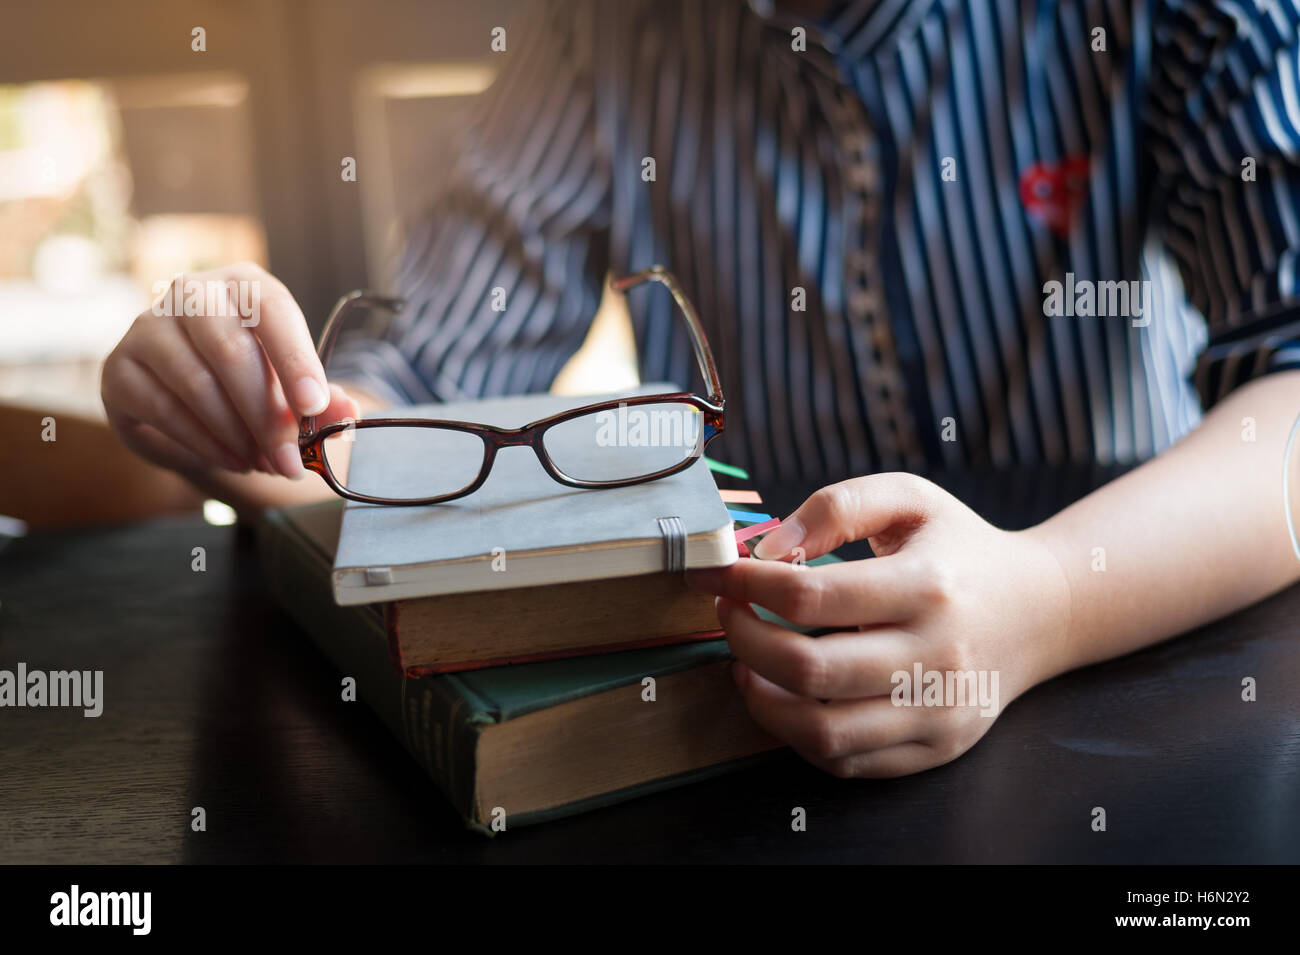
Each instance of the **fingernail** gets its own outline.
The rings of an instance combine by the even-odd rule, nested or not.
[[[324,412],[329,404],[329,397],[315,379],[308,377],[303,377],[293,387],[293,399],[294,405],[302,415],[315,415]]]
[[[296,480],[302,477],[304,473],[300,452],[296,444],[286,443],[278,448],[274,454],[275,463],[279,472],[286,477]]]
[[[804,540],[805,528],[798,519],[791,518],[764,536],[752,550],[752,554],[759,559],[777,559],[787,555]]]

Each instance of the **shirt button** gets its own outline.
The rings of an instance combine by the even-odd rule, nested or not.
[[[860,132],[845,133],[841,138],[840,143],[842,151],[847,155],[858,157],[866,155],[870,145],[868,137],[864,133]]]
[[[876,308],[880,299],[873,290],[865,289],[854,289],[848,296],[849,303],[855,314],[871,314]]]
[[[877,181],[876,173],[874,167],[864,164],[853,164],[846,169],[846,180],[853,189],[860,192],[870,192],[875,189]]]

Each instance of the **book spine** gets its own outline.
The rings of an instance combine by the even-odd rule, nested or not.
[[[479,734],[492,717],[466,695],[454,677],[407,678],[394,669],[388,650],[387,628],[382,614],[374,606],[335,606],[330,582],[330,565],[325,555],[284,517],[271,512],[258,528],[258,546],[268,585],[275,599],[307,633],[320,650],[343,675],[355,678],[359,695],[380,717],[446,795],[470,827],[487,832],[476,810],[476,763]]]
[[[461,690],[455,677],[400,678],[401,726],[399,738],[447,796],[470,827],[491,834],[477,803],[477,749],[482,726],[492,721]]]

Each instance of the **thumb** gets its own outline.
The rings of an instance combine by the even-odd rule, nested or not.
[[[316,426],[320,427],[347,419],[359,420],[361,416],[361,410],[357,401],[350,396],[341,386],[331,383],[329,387],[329,403],[325,410],[316,416]]]
[[[912,474],[895,472],[859,477],[824,487],[814,493],[777,528],[762,538],[753,550],[754,556],[764,559],[779,559],[788,556],[796,548],[801,548],[805,559],[815,558],[831,551],[845,543],[879,535],[895,526],[906,525],[909,532],[924,524],[932,511],[934,485]]]

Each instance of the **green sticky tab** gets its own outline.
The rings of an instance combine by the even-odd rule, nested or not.
[[[740,468],[722,463],[705,456],[704,459],[708,468],[712,471],[743,480],[748,480],[749,476],[747,472]]]

